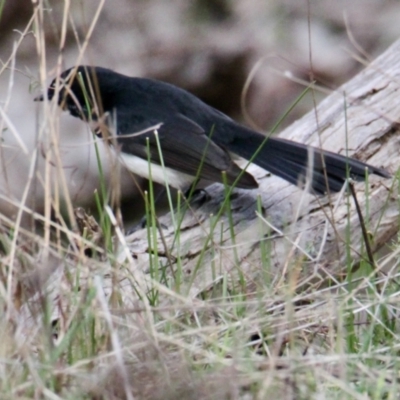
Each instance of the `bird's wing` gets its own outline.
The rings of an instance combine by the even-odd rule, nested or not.
[[[232,161],[226,150],[215,144],[212,140],[212,132],[209,138],[199,125],[181,114],[168,117],[165,121],[157,121],[162,125],[155,131],[149,131],[138,135],[118,133],[117,140],[122,152],[137,156],[161,166],[160,147],[164,166],[192,176],[212,181],[222,182],[222,171],[226,171],[227,182],[232,185],[242,170]],[[254,188],[258,186],[252,175],[244,172],[237,186],[244,188]],[[155,132],[158,136],[158,144],[156,137]]]

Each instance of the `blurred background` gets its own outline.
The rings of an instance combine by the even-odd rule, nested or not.
[[[58,186],[57,175],[45,170],[44,158],[51,149],[45,135],[43,104],[32,101],[41,91],[39,71],[46,62],[47,84],[55,77],[57,61],[61,55],[63,69],[74,65],[90,28],[99,13],[83,57],[82,63],[107,67],[128,75],[156,78],[176,84],[194,93],[205,101],[243,123],[251,123],[266,131],[272,127],[303,91],[308,82],[315,80],[329,91],[307,94],[285,120],[282,126],[289,124],[309,110],[329,92],[352,77],[400,36],[400,2],[395,0],[171,0],[120,0],[116,1],[74,0],[68,10],[66,42],[60,51],[60,33],[68,2],[57,0],[30,2],[26,0],[4,0],[0,23],[1,59],[0,89],[1,125],[0,210],[14,219],[21,199],[28,206],[42,213],[44,201],[43,183],[48,172],[53,176],[54,193]],[[82,122],[65,114],[55,112],[59,137],[59,152],[74,206],[92,204],[94,191],[99,184],[97,163],[89,131]],[[143,209],[131,177],[122,171],[122,192],[126,213]],[[36,18],[41,18],[45,31],[45,54],[41,60],[38,55],[36,21],[29,25],[37,4],[43,5]],[[245,101],[247,117],[242,108],[241,97],[246,80],[254,72]],[[33,150],[38,148],[37,159],[32,159]]]

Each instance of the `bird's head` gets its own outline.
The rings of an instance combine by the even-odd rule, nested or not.
[[[61,73],[58,77],[54,78],[47,90],[47,96],[48,100],[52,100],[57,95],[57,102],[63,109],[68,111],[74,116],[85,120],[92,119],[97,119],[102,113],[102,102],[98,101],[101,93],[99,87],[97,69],[89,66],[79,66],[68,69]],[[44,101],[44,94],[35,98],[36,101]]]

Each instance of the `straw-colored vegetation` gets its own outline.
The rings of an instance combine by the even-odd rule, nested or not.
[[[22,199],[7,199],[15,211],[15,216],[0,215],[0,397],[6,399],[316,399],[399,399],[400,344],[397,317],[400,279],[397,275],[397,244],[395,239],[390,250],[395,263],[383,273],[378,272],[381,261],[377,255],[373,262],[366,255],[364,243],[359,243],[362,253],[357,261],[358,270],[353,272],[354,258],[348,257],[341,274],[315,282],[300,278],[301,257],[296,256],[279,278],[271,272],[270,257],[273,250],[273,235],[257,244],[258,259],[251,261],[260,270],[255,276],[243,269],[238,254],[241,240],[245,240],[232,216],[230,193],[219,204],[221,212],[199,222],[208,255],[219,254],[215,257],[202,258],[187,280],[181,265],[186,262],[191,244],[186,231],[180,229],[180,214],[175,215],[173,240],[162,241],[154,214],[154,196],[151,190],[142,200],[146,202],[148,227],[141,245],[148,250],[139,256],[133,253],[123,233],[119,208],[118,165],[110,183],[102,175],[102,163],[99,157],[100,178],[98,190],[94,195],[96,219],[86,210],[77,208],[70,196],[59,151],[58,115],[56,104],[45,101],[37,128],[37,143],[46,143],[46,153],[40,145],[31,155],[25,152],[23,141],[19,141],[22,157],[29,157],[31,170]],[[43,2],[37,2],[30,22],[21,36],[33,31],[37,47],[39,80],[32,79],[33,86],[45,88],[49,81],[46,62],[46,38],[43,28],[49,17]],[[34,178],[38,181],[45,194],[43,214],[36,213],[26,205]],[[93,15],[77,54],[76,65],[85,59],[85,52],[104,2],[99,1],[98,12]],[[66,1],[64,19],[60,27],[59,60],[56,73],[61,71],[63,48],[70,19]],[[7,106],[1,104],[0,126],[18,139],[19,135],[7,118]],[[230,246],[218,241],[221,218],[227,226]],[[215,278],[203,282],[196,280],[197,272],[205,269],[213,272]],[[1,68],[14,70],[15,53],[21,42],[16,42],[13,53]],[[183,199],[179,198],[171,208],[192,212]],[[235,267],[224,271],[222,261],[212,262],[227,258]],[[338,240],[336,244],[351,253],[351,237],[346,244]],[[45,166],[40,173],[35,169],[39,158],[44,158]],[[261,216],[258,223],[264,235],[268,230]],[[177,248],[185,248],[185,260],[181,259]],[[261,204],[255,204],[256,211],[262,214]]]

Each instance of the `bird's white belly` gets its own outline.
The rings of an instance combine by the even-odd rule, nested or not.
[[[177,189],[186,190],[194,180],[194,177],[189,175],[172,169],[148,162],[148,161],[136,156],[124,153],[120,153],[120,158],[122,162],[129,170],[138,175],[147,179],[150,179],[150,170],[151,172],[151,178],[153,182],[159,183],[165,186],[167,184]]]

